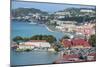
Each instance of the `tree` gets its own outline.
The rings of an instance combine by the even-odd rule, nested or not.
[[[24,39],[20,36],[16,36],[14,39],[13,37],[13,41],[22,40]]]
[[[92,47],[96,47],[96,35],[91,35],[89,39],[89,42]]]
[[[65,36],[62,37],[62,39],[71,39],[69,37],[65,35]]]
[[[23,38],[20,36],[15,36],[17,37],[13,38],[13,42],[14,40],[18,45],[20,41],[23,41]]]
[[[56,41],[56,38],[54,36],[50,35],[36,35],[34,36],[33,36],[29,39],[32,40],[46,40],[48,42],[52,43]]]
[[[31,39],[26,37],[25,37],[24,36],[23,41],[27,41]]]

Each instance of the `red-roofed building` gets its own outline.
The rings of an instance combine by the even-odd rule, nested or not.
[[[80,48],[87,47],[85,48],[90,47],[90,45],[87,41],[83,39],[80,39],[76,38],[78,39],[74,39],[70,40],[68,39],[64,39],[63,38],[62,43],[65,48],[69,47]]]

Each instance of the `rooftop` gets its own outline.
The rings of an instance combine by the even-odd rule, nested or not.
[[[77,46],[86,47],[90,47],[90,43],[89,45],[88,41],[85,40],[80,38],[76,38],[71,40],[67,39],[63,39],[62,41],[62,45],[63,43],[64,47],[79,47]]]

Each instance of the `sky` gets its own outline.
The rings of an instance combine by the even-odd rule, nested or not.
[[[77,8],[94,8],[96,7],[92,6],[87,5],[89,6],[85,5],[79,5],[65,4],[60,4],[50,3],[46,3],[32,2],[18,1],[12,1],[12,7],[13,9],[20,8],[34,8],[39,9],[43,11],[50,12],[50,13],[54,12],[68,8],[72,7]]]

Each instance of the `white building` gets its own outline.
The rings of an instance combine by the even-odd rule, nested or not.
[[[51,46],[49,42],[47,42],[44,40],[30,40],[32,41],[24,42],[20,43],[19,48],[35,48],[33,47],[40,48],[50,48],[50,46]]]
[[[72,32],[76,25],[74,25],[78,22],[74,21],[57,21],[57,24],[60,26],[56,26],[56,29],[58,29],[62,31]]]
[[[60,26],[58,26],[54,27],[60,31],[64,31],[62,32],[66,31],[64,27]]]
[[[68,25],[72,25],[78,23],[75,21],[64,21],[56,20],[57,24],[59,25],[63,25],[67,24]]]

